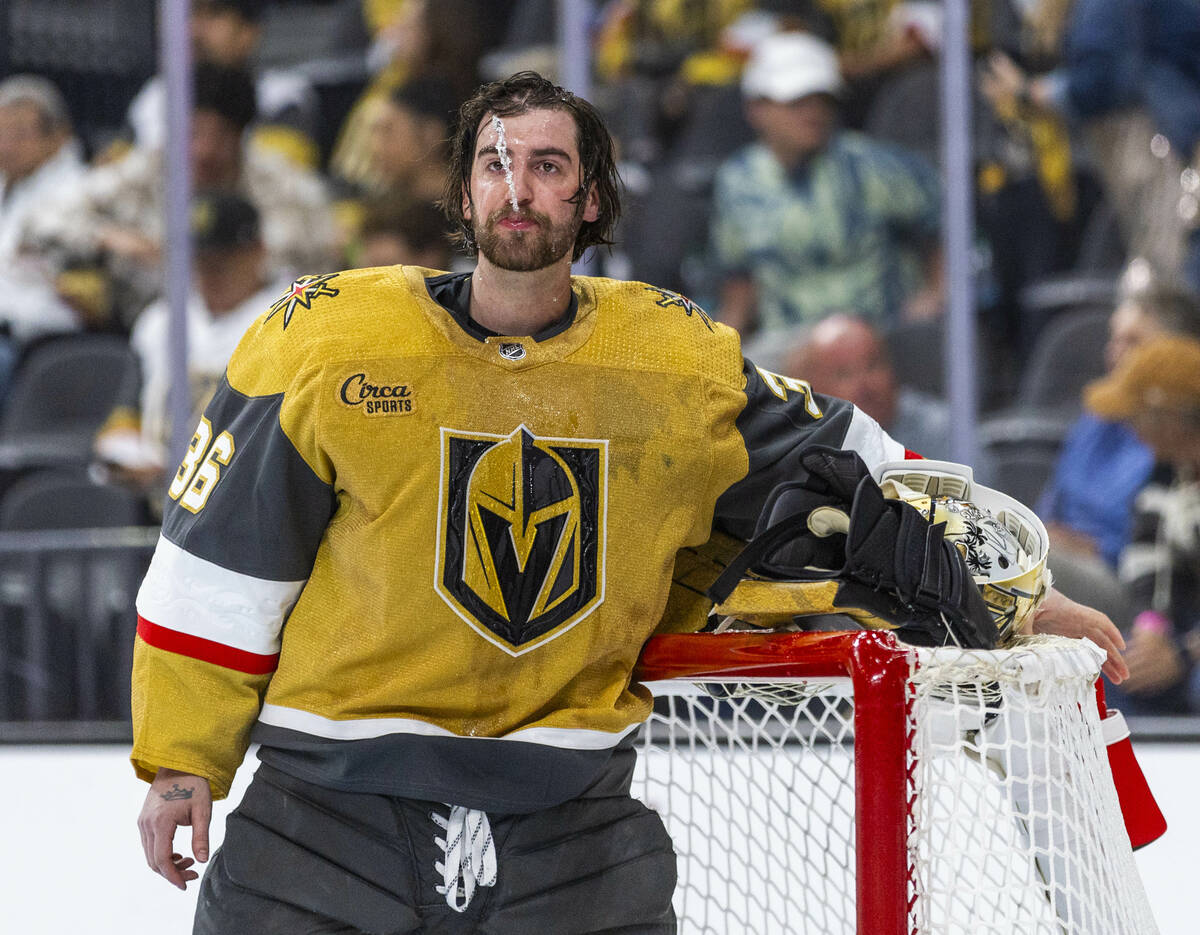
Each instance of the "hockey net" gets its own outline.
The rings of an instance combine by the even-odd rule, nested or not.
[[[1101,657],[1091,643],[1042,637],[1012,649],[987,651],[909,649],[884,632],[738,633],[661,636],[649,643],[638,675],[656,695],[654,714],[643,731],[635,793],[663,816],[680,858],[676,903],[681,932],[690,935],[851,935],[1148,935],[1157,931],[1136,869],[1106,757],[1093,691]]]

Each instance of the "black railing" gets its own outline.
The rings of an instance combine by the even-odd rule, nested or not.
[[[21,741],[95,739],[129,734],[129,680],[132,663],[136,594],[158,537],[157,527],[6,532],[0,534],[0,739]]]

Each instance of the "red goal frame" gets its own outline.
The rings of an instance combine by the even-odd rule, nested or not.
[[[838,631],[834,632],[682,634],[658,635],[647,642],[634,676],[637,681],[648,682],[676,679],[701,680],[705,675],[754,679],[799,679],[850,678],[854,694],[854,738],[856,902],[857,931],[874,935],[909,935],[909,914],[913,898],[910,885],[913,872],[907,846],[911,823],[909,781],[911,772],[908,680],[916,664],[916,655],[888,633],[877,631]]]

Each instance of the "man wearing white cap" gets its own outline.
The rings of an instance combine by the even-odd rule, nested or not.
[[[720,312],[723,320],[747,334],[756,328],[767,333],[848,309],[881,325],[904,318],[932,317],[940,311],[941,278],[937,240],[939,215],[938,180],[931,166],[913,154],[837,127],[838,97],[843,88],[834,49],[807,33],[780,33],[762,41],[752,54],[741,79],[747,115],[759,138],[729,159],[717,173],[711,238],[721,280]]]

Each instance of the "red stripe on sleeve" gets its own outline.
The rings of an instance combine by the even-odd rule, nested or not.
[[[144,642],[157,648],[246,673],[259,675],[273,673],[277,667],[279,654],[259,654],[231,647],[214,641],[162,627],[138,615],[137,632]]]

